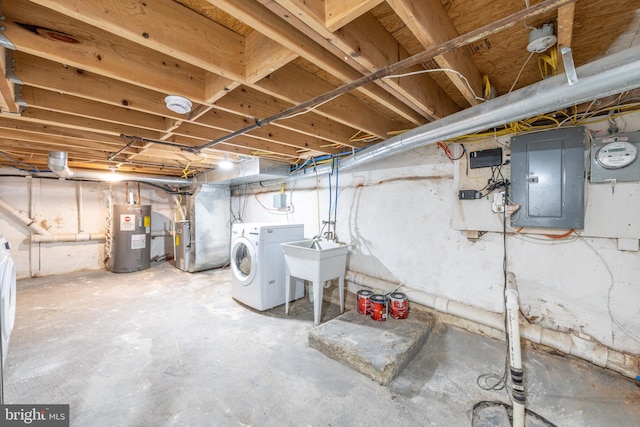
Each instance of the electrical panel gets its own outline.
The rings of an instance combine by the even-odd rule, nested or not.
[[[511,217],[511,226],[516,227],[527,227],[573,229],[584,229],[585,143],[585,128],[580,126],[523,134],[511,138],[511,202],[521,206]]]
[[[607,182],[615,184],[615,182],[627,182],[640,181],[640,160],[638,154],[640,147],[640,132],[631,132],[594,138],[591,148],[591,162],[590,181],[593,183]]]

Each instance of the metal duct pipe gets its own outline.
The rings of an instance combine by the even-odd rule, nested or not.
[[[640,45],[592,62],[577,68],[578,81],[570,86],[565,75],[557,75],[516,91],[475,106],[414,129],[365,149],[340,161],[340,170],[350,169],[403,152],[427,145],[503,125],[503,124],[542,114],[640,87]],[[331,172],[331,165],[324,165],[316,168],[318,175]],[[300,172],[291,177],[306,177]]]
[[[50,151],[48,154],[48,168],[58,176],[62,178],[70,178],[73,176],[73,172],[68,168],[67,160],[68,162],[68,156],[66,152],[58,151]]]
[[[159,185],[167,185],[177,187],[186,187],[195,185],[195,182],[191,179],[176,178],[152,175],[103,172],[88,170],[70,170],[67,164],[67,153],[59,151],[50,151],[48,157],[48,165],[52,172],[62,178],[84,180],[108,182],[131,181]]]

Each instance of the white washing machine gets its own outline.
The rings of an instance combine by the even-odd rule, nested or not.
[[[16,275],[15,266],[9,252],[9,245],[4,236],[0,236],[0,317],[1,353],[3,367],[6,360],[10,336],[15,320],[16,302],[15,298],[16,290]]]
[[[304,240],[304,224],[237,223],[232,226],[232,237],[230,254],[232,273],[232,297],[238,301],[257,310],[263,311],[285,303],[285,275],[284,256],[281,243]],[[291,292],[292,300],[302,298],[304,294],[304,281],[295,280]]]

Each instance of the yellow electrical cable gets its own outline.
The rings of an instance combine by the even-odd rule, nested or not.
[[[558,62],[557,57],[557,50],[552,48],[549,55],[540,55],[538,58],[538,67],[540,71],[542,78],[544,79],[550,76],[556,75],[557,71]]]
[[[491,99],[491,91],[492,87],[490,83],[489,76],[487,75],[483,75],[484,91],[484,99],[487,100]]]

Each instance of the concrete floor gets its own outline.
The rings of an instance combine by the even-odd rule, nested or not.
[[[163,262],[141,272],[124,274],[96,271],[18,281],[17,315],[5,371],[5,403],[70,403],[71,426],[429,426],[472,426],[472,407],[481,400],[509,402],[505,391],[484,391],[475,384],[480,373],[501,373],[504,360],[504,343],[450,327],[438,326],[411,363],[385,387],[308,347],[308,333],[313,326],[311,304],[305,299],[294,302],[290,316],[286,318],[283,306],[261,313],[245,307],[231,299],[231,273],[228,269],[192,274],[182,272]],[[640,389],[635,382],[580,361],[535,350],[525,350],[529,408],[559,426],[640,426]],[[474,425],[509,426],[506,416],[501,410],[483,409]],[[339,314],[335,305],[325,303],[324,322]],[[543,425],[535,419],[527,418],[527,426]]]

